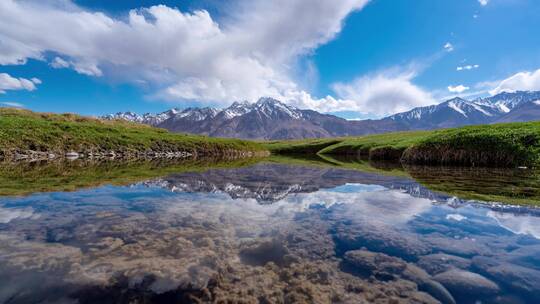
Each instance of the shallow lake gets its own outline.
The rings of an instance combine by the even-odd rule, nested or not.
[[[136,180],[126,179],[122,172],[136,172],[120,167],[103,170],[94,169],[83,177],[78,173],[88,169],[25,168],[23,172],[34,172],[18,180],[15,167],[4,168],[4,195],[0,202],[0,303],[163,303],[232,302],[239,300],[251,303],[540,303],[540,208],[538,175],[534,172],[514,170],[432,168],[399,168],[381,163],[369,168],[356,164],[281,160],[248,163],[238,166],[182,170],[151,176],[139,172]],[[103,184],[95,182],[101,174],[108,176]],[[78,172],[68,174],[58,181],[59,172]],[[32,193],[32,182],[37,185],[38,192]],[[49,190],[43,184],[53,185]]]

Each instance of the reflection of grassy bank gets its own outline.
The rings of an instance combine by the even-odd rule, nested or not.
[[[36,192],[63,191],[72,191],[82,188],[96,187],[107,184],[116,185],[125,185],[180,172],[199,172],[211,169],[226,169],[253,165],[260,161],[298,166],[343,169],[414,179],[424,186],[432,190],[461,198],[521,205],[529,205],[540,206],[540,172],[531,170],[493,169],[445,167],[410,166],[402,167],[400,163],[388,162],[365,161],[352,157],[322,155],[321,158],[315,155],[307,158],[297,155],[292,157],[279,155],[274,155],[269,158],[251,159],[243,159],[231,161],[215,159],[203,159],[187,161],[135,161],[129,162],[116,160],[94,163],[86,161],[36,163],[0,163],[0,196],[24,195]]]
[[[305,156],[303,155],[273,155],[263,160],[265,161],[296,166],[312,166],[324,168],[331,168],[353,170],[364,172],[380,174],[380,175],[403,176],[409,177],[401,165],[401,164],[393,162],[384,162],[366,161],[345,156],[312,155]]]
[[[433,191],[465,199],[493,202],[497,202],[516,205],[540,206],[540,171],[496,168],[473,168],[429,166],[402,166],[399,162],[377,161],[367,161],[351,156],[320,155],[320,158],[312,157],[305,159],[299,156],[271,156],[270,161],[301,166],[314,166],[352,170],[414,179],[420,184]]]
[[[412,166],[407,166],[406,169],[409,175],[421,184],[434,191],[444,193],[464,199],[478,200],[492,202],[498,202],[519,205],[529,205],[540,206],[540,172],[532,170],[472,168],[438,167]]]
[[[204,159],[180,161],[169,160],[141,161],[120,161],[116,160],[100,162],[79,161],[67,162],[0,163],[0,196],[10,196],[30,194],[36,192],[69,191],[109,184],[114,185],[125,185],[153,178],[165,176],[169,174],[189,171],[194,172],[203,171],[214,168],[233,168],[251,165],[259,160],[253,158],[234,160]]]
[[[450,129],[430,131],[401,132],[355,137],[317,140],[289,141],[277,141],[265,143],[266,148],[275,154],[303,154],[340,155],[350,155],[372,160],[385,160],[400,161],[412,164],[424,164],[503,167],[532,166],[540,164],[540,122],[530,122],[528,123],[518,123],[472,126]]]

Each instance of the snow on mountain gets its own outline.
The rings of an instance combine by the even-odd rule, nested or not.
[[[516,92],[503,92],[494,96],[477,100],[477,102],[490,104],[498,108],[502,111],[506,113],[523,104],[537,100],[540,100],[540,91],[518,91]]]
[[[216,109],[208,107],[204,108],[188,108],[176,114],[171,116],[170,118],[177,119],[183,118],[192,121],[201,121],[206,119],[215,117],[220,111]]]
[[[251,110],[251,105],[248,101],[244,101],[242,102],[234,102],[231,106],[227,108],[222,111],[221,112],[225,118],[230,119],[234,118],[235,117],[240,116],[245,114]]]
[[[449,101],[447,105],[448,105],[448,107],[456,111],[466,117],[468,117],[467,116],[466,112],[462,109],[464,102],[460,101],[456,102],[457,101]]]
[[[153,114],[147,113],[142,116],[132,112],[119,112],[115,114],[111,114],[101,117],[105,119],[121,119],[134,122],[143,123],[151,125],[157,125],[169,119],[179,120],[180,119],[186,119],[192,121],[201,121],[209,118],[213,118],[220,114],[226,119],[232,119],[238,116],[241,116],[252,111],[257,111],[267,116],[271,117],[278,114],[288,116],[293,119],[300,119],[302,115],[301,111],[295,108],[286,105],[275,99],[269,98],[262,98],[257,102],[252,104],[246,101],[240,102],[235,102],[227,108],[220,110],[208,107],[204,108],[187,108],[183,110],[173,109],[157,114]]]
[[[504,92],[491,97],[474,99],[470,101],[457,97],[436,105],[416,108],[404,113],[400,113],[390,116],[389,119],[399,123],[410,129],[429,129],[455,127],[466,125],[482,124],[491,123],[497,121],[502,117],[528,103],[540,99],[540,92],[520,92],[508,93]]]
[[[288,116],[294,119],[302,119],[302,113],[300,110],[282,103],[275,99],[271,98],[261,98],[258,102],[253,105],[252,109],[255,109],[271,117],[279,114],[283,115]]]
[[[235,102],[228,107],[220,110],[213,108],[187,108],[183,110],[173,109],[157,114],[145,114],[141,116],[132,112],[126,112],[107,115],[103,119],[120,119],[157,126],[175,132],[183,132],[221,137],[235,137],[253,139],[290,139],[297,138],[351,136],[407,130],[420,130],[457,127],[466,125],[485,124],[500,122],[540,120],[540,92],[516,92],[512,93],[501,93],[491,97],[468,100],[457,97],[435,105],[420,107],[377,120],[349,121],[332,115],[322,114],[312,110],[302,110],[285,104],[273,98],[261,98],[256,103],[242,102]]]
[[[118,112],[114,114],[109,114],[105,116],[101,117],[108,120],[114,120],[116,119],[123,120],[140,123],[144,123],[144,118],[141,116],[135,113],[129,111],[127,112]]]

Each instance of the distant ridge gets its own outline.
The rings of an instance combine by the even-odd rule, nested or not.
[[[261,98],[256,103],[236,102],[222,110],[207,107],[203,108],[172,109],[158,114],[148,114],[141,115],[131,112],[122,112],[103,116],[102,119],[121,119],[164,128],[174,132],[183,132],[206,135],[214,137],[232,137],[248,139],[264,139],[268,140],[281,139],[319,138],[361,135],[412,130],[424,130],[503,122],[518,122],[540,120],[540,91],[520,91],[512,93],[504,92],[491,97],[468,100],[456,97],[436,105],[415,108],[409,111],[376,120],[349,121],[339,117],[310,110],[303,110],[285,104],[273,98]]]

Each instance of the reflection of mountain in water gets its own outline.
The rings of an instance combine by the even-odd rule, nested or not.
[[[227,170],[212,170],[201,173],[188,173],[176,174],[160,179],[144,182],[143,185],[167,188],[174,192],[186,192],[190,193],[201,192],[207,193],[224,192],[234,199],[241,198],[254,198],[260,203],[272,203],[283,199],[289,195],[315,192],[321,189],[327,189],[349,184],[357,184],[378,185],[390,189],[400,190],[416,197],[421,197],[435,200],[448,198],[431,191],[420,185],[413,180],[401,177],[387,176],[351,170],[317,167],[291,166],[280,164],[262,163],[252,167]]]

